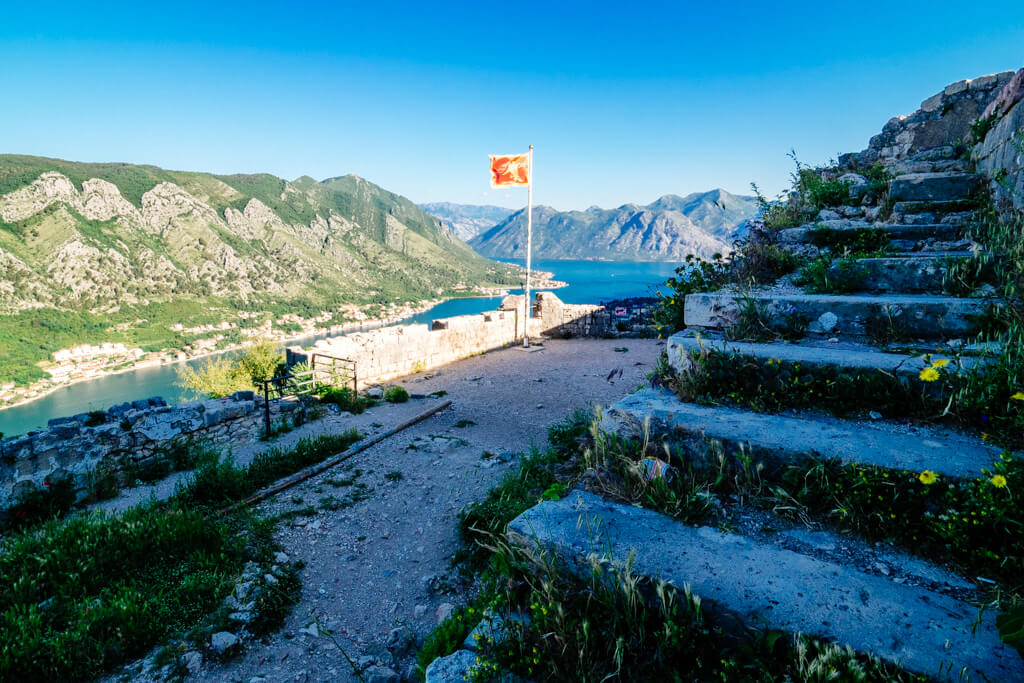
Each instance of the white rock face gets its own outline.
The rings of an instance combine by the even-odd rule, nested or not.
[[[0,197],[0,218],[9,223],[23,220],[39,213],[55,202],[63,200],[73,205],[77,204],[79,193],[70,180],[62,174],[55,172],[47,172],[42,174],[28,186]]]
[[[141,197],[143,223],[157,233],[163,234],[174,227],[175,219],[185,217],[212,224],[228,227],[214,211],[174,183],[162,182]]]
[[[80,212],[87,219],[104,221],[123,216],[141,221],[141,215],[137,209],[122,196],[117,186],[107,181],[95,178],[84,181],[80,204]]]

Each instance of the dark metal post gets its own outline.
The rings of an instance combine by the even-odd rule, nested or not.
[[[268,441],[271,437],[271,423],[269,399],[269,380],[264,380],[263,384],[265,403],[265,434]]]

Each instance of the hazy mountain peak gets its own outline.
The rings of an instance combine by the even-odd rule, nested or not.
[[[593,205],[584,211],[559,212],[549,207],[536,207],[533,217],[535,257],[552,259],[565,258],[596,258],[620,260],[681,260],[690,254],[707,257],[717,252],[728,253],[737,230],[760,210],[755,197],[733,195],[720,189],[683,195],[667,194],[645,206],[629,203],[605,211]],[[471,240],[470,244],[481,254],[499,258],[522,258],[525,254],[525,211],[521,210]]]

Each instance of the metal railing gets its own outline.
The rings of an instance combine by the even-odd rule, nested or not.
[[[320,353],[313,353],[308,370],[280,375],[262,382],[266,439],[272,436],[272,427],[270,413],[270,398],[316,394],[318,387],[334,387],[344,385],[351,381],[353,394],[358,394],[358,380],[355,361],[336,357]]]

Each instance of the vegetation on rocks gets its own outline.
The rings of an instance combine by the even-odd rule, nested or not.
[[[632,573],[628,557],[622,566],[595,559],[582,577],[565,569],[549,554],[509,546],[503,535],[509,522],[557,487],[562,492],[572,481],[614,499],[636,502],[688,523],[713,522],[719,514],[712,502],[737,494],[745,498],[767,490],[759,469],[750,457],[726,458],[721,454],[706,468],[682,466],[669,454],[661,454],[676,464],[674,477],[649,477],[642,459],[652,454],[645,446],[605,436],[587,414],[580,413],[550,429],[550,447],[527,458],[481,501],[463,513],[461,528],[465,546],[458,556],[464,571],[478,571],[481,591],[469,606],[438,627],[419,655],[421,675],[431,660],[458,649],[476,621],[485,613],[502,617],[504,628],[497,638],[479,637],[472,680],[491,680],[508,673],[533,680],[605,680],[610,676],[625,680],[819,680],[924,680],[852,651],[797,635],[752,629],[746,637],[727,636],[700,608],[700,599],[683,590]]]

